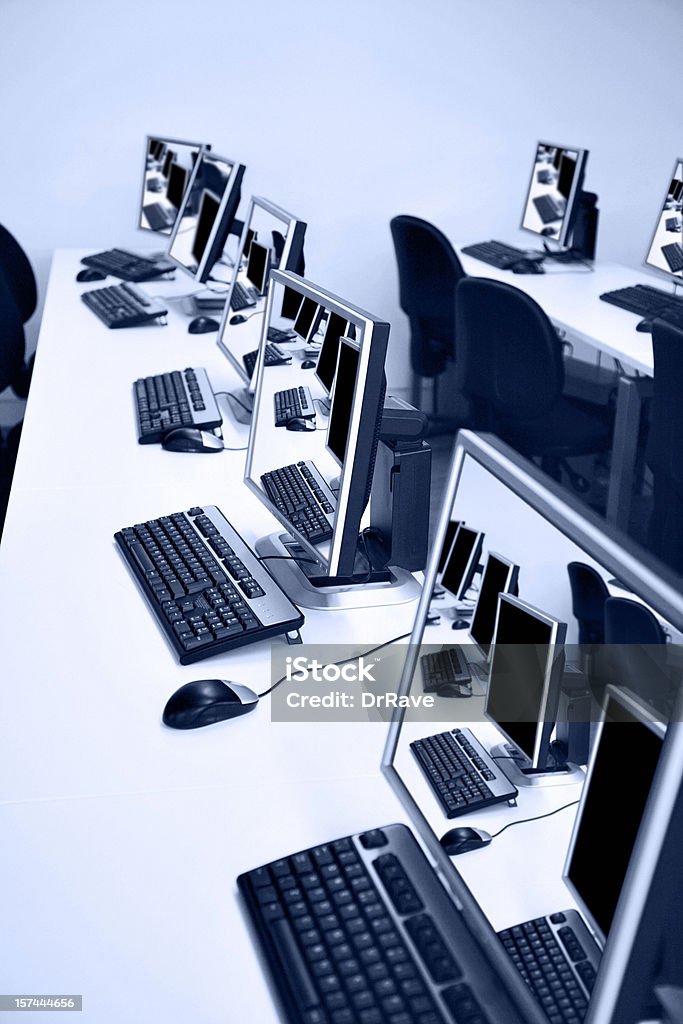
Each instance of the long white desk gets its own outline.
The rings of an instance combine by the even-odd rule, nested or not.
[[[596,262],[592,271],[581,264],[562,264],[547,260],[545,274],[520,274],[498,269],[463,253],[458,245],[458,253],[465,271],[472,276],[486,277],[505,282],[521,289],[537,301],[570,343],[578,341],[618,361],[624,368],[618,391],[612,454],[612,467],[607,502],[607,519],[625,530],[628,526],[642,399],[648,392],[648,381],[644,386],[637,373],[651,379],[654,369],[651,335],[637,332],[635,328],[641,317],[600,300],[601,293],[639,284],[648,284],[666,290],[666,283],[662,277],[616,264]]]
[[[115,529],[201,503],[217,503],[251,543],[278,525],[242,483],[244,452],[208,456],[169,453],[136,443],[131,382],[140,375],[205,365],[216,390],[238,387],[237,376],[217,349],[213,335],[187,335],[187,317],[171,310],[168,326],[110,331],[82,305],[75,280],[80,252],[57,252],[54,259],[20,453],[0,553],[0,835],[0,894],[6,938],[0,958],[0,993],[83,993],[82,1021],[100,1024],[273,1021],[279,1017],[234,881],[239,872],[321,841],[407,817],[378,770],[387,727],[383,724],[272,724],[268,698],[244,718],[188,733],[167,730],[160,714],[169,695],[190,679],[217,676],[264,688],[271,678],[269,641],[189,667],[178,666],[112,540]],[[560,879],[572,811],[509,831],[484,852],[459,858],[457,865],[497,927],[573,904]],[[414,605],[356,611],[307,612],[303,635],[306,642],[349,642],[362,651],[411,628]],[[496,808],[476,819],[485,828],[561,805],[572,797],[563,791],[525,794],[524,809]],[[225,416],[225,443],[246,444],[246,429]],[[179,274],[177,281],[144,286],[159,294],[189,291]],[[43,1021],[33,1010],[24,1019]]]

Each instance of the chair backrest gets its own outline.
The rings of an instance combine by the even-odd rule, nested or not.
[[[613,685],[627,688],[663,711],[669,710],[673,692],[671,675],[667,663],[666,637],[657,619],[649,609],[638,602],[629,599],[610,597],[605,604],[605,645],[603,649],[607,678]]]
[[[683,402],[681,398],[683,387],[683,332],[661,321],[655,320],[653,324],[652,337],[654,360],[654,377],[651,422],[646,455],[646,459],[654,474],[654,506],[650,526],[650,545],[658,557],[678,573],[683,575]]]
[[[35,310],[37,303],[37,290],[35,277],[30,263],[24,251],[12,234],[0,224],[0,273],[5,279],[11,291],[21,316],[22,322],[26,323]]]
[[[8,282],[0,273],[0,392],[14,383],[21,373],[24,362],[25,344],[23,318]]]
[[[488,403],[499,420],[506,421],[540,417],[550,412],[561,396],[564,384],[564,370],[560,340],[551,322],[540,306],[522,291],[510,285],[488,279],[467,277],[458,284],[456,299],[456,331],[458,338],[459,380],[463,393],[469,397]]]
[[[658,621],[650,609],[638,602],[625,598],[609,597],[605,603],[604,613],[605,617],[605,643],[624,645],[657,645],[666,643],[666,637]]]
[[[455,316],[455,291],[457,283],[465,274],[459,259],[450,242],[440,230],[425,220],[407,215],[401,215],[391,219],[390,226],[397,259],[399,278],[399,301],[411,324],[411,364],[414,371],[424,376],[433,376],[444,371],[446,360],[454,358]]]
[[[567,567],[572,595],[572,611],[579,624],[579,644],[604,644],[605,604],[610,595],[606,584],[602,577],[593,567],[581,562],[570,562]]]

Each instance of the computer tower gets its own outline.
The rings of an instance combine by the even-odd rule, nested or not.
[[[385,565],[401,567],[411,572],[424,569],[427,560],[431,469],[431,447],[422,441],[408,443],[383,441],[378,445],[371,500],[371,528],[374,535],[380,534]]]

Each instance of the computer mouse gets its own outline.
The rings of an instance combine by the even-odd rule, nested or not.
[[[78,282],[91,282],[104,280],[107,275],[94,268],[87,267],[77,273],[76,280]]]
[[[640,333],[652,333],[652,319],[645,319],[640,320],[636,326],[636,331]]]
[[[540,235],[547,237],[554,236],[556,232],[555,228],[549,226],[543,228]]]
[[[219,327],[218,323],[215,319],[208,317],[200,316],[193,319],[188,326],[188,332],[191,334],[202,334],[217,331]]]
[[[491,843],[493,837],[486,831],[469,827],[457,827],[446,832],[440,840],[441,844],[449,856],[453,856],[483,848]]]
[[[460,684],[453,682],[449,682],[443,684],[437,688],[436,692],[437,696],[445,698],[467,698],[472,697],[472,690],[468,684]]]
[[[301,364],[301,369],[315,369],[317,364],[315,360],[309,359],[305,359]]]
[[[469,629],[470,625],[470,621],[468,619],[456,618],[452,624],[452,629],[457,630]]]
[[[181,427],[170,431],[162,439],[162,446],[166,451],[200,453],[212,453],[224,450],[224,443],[222,439],[210,432],[190,427]]]
[[[286,424],[286,429],[290,431],[307,432],[313,432],[316,428],[312,421],[301,418],[290,418]]]
[[[539,261],[530,259],[517,260],[510,268],[514,274],[542,274],[546,272],[543,266]]]
[[[240,314],[235,314],[237,315],[232,316],[229,321],[231,325],[238,325],[247,321],[246,317]]]
[[[248,687],[241,684],[214,679],[205,679],[190,682],[182,686],[170,697],[163,711],[162,719],[165,725],[175,729],[193,729],[223,721],[254,711],[259,699],[258,695]]]

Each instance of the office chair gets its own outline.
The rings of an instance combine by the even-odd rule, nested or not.
[[[20,398],[27,398],[31,377],[34,357],[24,363],[25,342],[23,326],[35,312],[37,301],[36,279],[26,254],[15,238],[7,229],[0,225],[0,278],[6,287],[0,289],[0,391],[10,385]],[[6,378],[8,365],[14,367],[11,379]]]
[[[410,357],[413,376],[412,389],[412,405],[421,408],[422,377],[433,378],[432,412],[429,418],[432,428],[456,430],[463,424],[452,417],[440,417],[438,413],[438,377],[446,370],[448,362],[455,358],[455,291],[457,283],[466,275],[451,244],[442,232],[428,222],[413,216],[401,215],[391,219],[390,226],[398,264],[400,305],[410,322]]]
[[[627,598],[609,597],[605,603],[604,614],[605,646],[609,667],[608,671],[612,683],[617,686],[626,687],[661,710],[668,710],[673,696],[672,677],[667,664],[666,636],[656,617],[645,605]]]
[[[683,404],[681,400],[681,383],[683,379],[683,331],[656,319],[653,324],[652,337],[654,360],[654,375],[650,430],[646,451],[646,461],[653,473],[653,509],[649,526],[649,546],[659,558],[676,572],[683,575]]]
[[[456,332],[458,339],[458,373],[461,389],[470,402],[470,425],[472,429],[494,432],[523,455],[540,459],[543,470],[559,481],[564,468],[573,487],[582,493],[588,489],[588,482],[571,468],[566,461],[570,457],[604,452],[610,448],[612,432],[608,408],[563,396],[564,368],[561,342],[551,322],[540,306],[522,291],[510,285],[487,279],[465,277],[457,286],[456,309]]]
[[[579,644],[589,646],[604,644],[604,615],[605,603],[610,596],[609,590],[601,575],[592,567],[580,562],[570,562],[567,566],[572,596],[572,611],[579,625]]]

